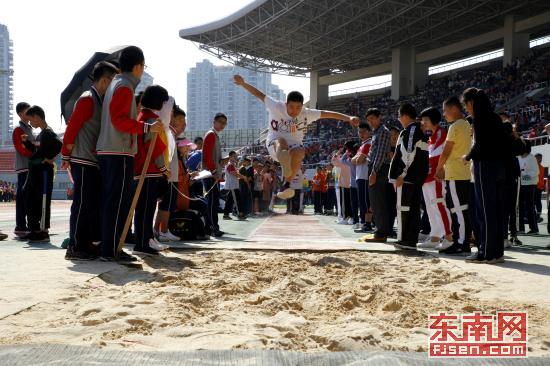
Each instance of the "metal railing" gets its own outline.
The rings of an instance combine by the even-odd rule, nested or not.
[[[452,70],[457,69],[491,60],[498,58],[503,56],[503,49],[493,51],[480,55],[449,63],[434,66],[429,68],[429,75],[441,73]]]
[[[386,89],[391,87],[391,80],[385,82],[355,87],[342,89],[331,91],[329,92],[329,96],[333,97],[334,96],[344,95],[362,92],[365,91],[377,90],[381,90]]]
[[[526,92],[531,91],[537,89],[541,89],[547,87],[548,85],[547,81],[543,81],[541,82],[536,82],[532,84],[526,85],[524,89],[525,91]]]
[[[524,138],[529,141],[531,145],[531,147],[536,146],[538,146],[546,144],[549,142],[549,136],[545,135],[546,136],[540,136],[532,138]]]

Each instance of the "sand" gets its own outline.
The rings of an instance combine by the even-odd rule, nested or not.
[[[146,259],[143,269],[118,268],[95,277],[70,291],[70,295],[40,303],[27,310],[0,320],[0,344],[56,343],[142,350],[253,349],[282,349],[309,352],[359,350],[383,350],[426,351],[428,344],[428,314],[446,311],[452,313],[468,313],[478,310],[488,313],[504,310],[527,310],[529,314],[529,351],[531,356],[550,356],[550,309],[547,305],[506,299],[506,293],[499,299],[483,297],[484,290],[492,289],[495,285],[477,274],[424,254],[380,253],[352,251],[333,253],[215,250],[169,252],[165,258]]]

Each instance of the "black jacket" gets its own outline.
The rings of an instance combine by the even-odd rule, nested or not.
[[[500,161],[505,162],[511,155],[512,140],[511,136],[506,134],[506,127],[499,116],[496,113],[492,112],[482,116],[474,117],[473,121],[474,137],[474,143],[467,157],[467,160],[484,161]]]
[[[394,180],[403,174],[404,182],[422,185],[427,177],[429,170],[428,137],[422,132],[420,123],[416,122],[411,124],[400,133],[395,154],[391,162],[389,176],[390,180]]]
[[[37,137],[36,136],[35,145],[28,141],[25,144],[26,147],[32,151],[33,151],[33,155],[29,159],[30,165],[41,164],[44,159],[48,159],[53,160],[60,152],[62,147],[62,143],[57,136],[57,135],[51,128],[47,127],[48,128],[43,129]]]

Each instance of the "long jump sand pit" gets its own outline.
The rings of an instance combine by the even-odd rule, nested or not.
[[[550,356],[550,311],[547,303],[523,300],[509,293],[494,297],[494,289],[498,284],[473,270],[468,270],[424,253],[413,254],[351,251],[333,252],[294,252],[225,250],[171,251],[166,257],[146,259],[142,269],[130,269],[122,266],[93,278],[71,290],[69,295],[39,303],[28,309],[0,320],[0,344],[58,343],[106,348],[125,348],[139,350],[253,349],[282,349],[308,352],[358,350],[396,350],[425,352],[428,345],[428,314],[443,312],[458,314],[480,311],[486,314],[504,310],[526,310],[529,314],[529,351],[531,356]]]

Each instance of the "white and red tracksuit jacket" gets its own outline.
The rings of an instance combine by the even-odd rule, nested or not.
[[[428,150],[429,152],[429,172],[425,182],[426,184],[435,180],[435,175],[439,160],[444,148],[447,134],[444,128],[438,127],[432,134],[429,140]]]

